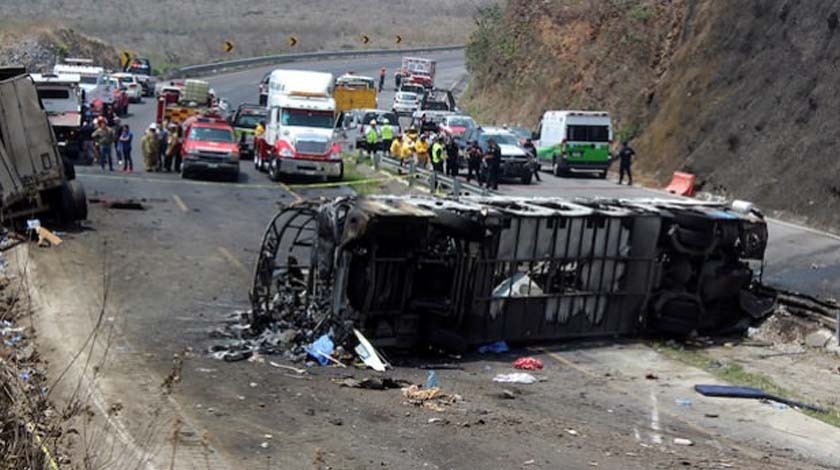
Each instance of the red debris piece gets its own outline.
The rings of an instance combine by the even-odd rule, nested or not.
[[[516,360],[513,364],[515,368],[525,370],[538,370],[543,369],[543,363],[538,359],[531,357],[523,357]]]

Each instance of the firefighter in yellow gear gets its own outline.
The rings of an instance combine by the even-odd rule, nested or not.
[[[424,168],[427,166],[429,159],[429,145],[427,141],[425,136],[421,136],[415,144],[415,150],[417,158],[417,163],[419,167]]]

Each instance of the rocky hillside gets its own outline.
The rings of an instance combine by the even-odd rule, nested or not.
[[[711,0],[548,0],[544,1],[510,0],[504,7],[484,9],[479,19],[480,26],[472,35],[468,51],[468,65],[474,77],[470,86],[469,103],[484,118],[535,125],[542,110],[577,108],[605,109],[613,112],[620,136],[632,136],[639,155],[638,168],[662,184],[675,169],[686,169],[697,174],[704,189],[755,201],[764,207],[813,224],[840,228],[840,184],[837,180],[840,160],[836,155],[840,129],[835,110],[840,106],[836,71],[840,60],[840,5],[830,0],[754,0],[739,2]]]
[[[50,70],[57,61],[66,57],[74,57],[93,58],[97,63],[116,68],[117,53],[114,48],[99,40],[80,33],[70,28],[44,25],[34,26],[30,24],[10,26],[0,29],[0,65],[25,65],[30,72],[41,72]]]

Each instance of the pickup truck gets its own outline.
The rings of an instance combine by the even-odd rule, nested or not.
[[[66,74],[62,75],[48,74],[31,74],[38,96],[46,112],[56,138],[61,155],[72,160],[77,160],[81,152],[81,145],[80,134],[82,126],[83,109],[82,92],[79,86],[80,78],[78,74]]]
[[[240,154],[241,157],[254,156],[255,145],[254,132],[258,124],[267,120],[267,109],[263,106],[255,104],[241,104],[230,118],[229,123],[233,126],[235,133],[237,142],[239,142]]]
[[[483,152],[487,151],[489,139],[493,139],[499,145],[502,155],[499,179],[518,179],[524,184],[530,184],[533,176],[533,161],[518,144],[518,139],[515,134],[506,129],[498,127],[477,127],[468,131],[463,140],[458,143],[461,148],[465,147],[467,142],[475,140]]]
[[[195,116],[186,120],[183,125],[183,131],[184,138],[181,148],[182,161],[181,168],[181,178],[189,178],[199,173],[219,174],[231,181],[237,181],[239,176],[239,169],[240,153],[233,129],[228,122],[223,119],[215,117],[203,117]]]

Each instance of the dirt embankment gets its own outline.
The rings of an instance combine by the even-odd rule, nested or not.
[[[86,35],[67,27],[47,25],[34,26],[30,24],[20,24],[12,26],[0,27],[0,65],[24,65],[31,72],[42,72],[51,70],[53,65],[62,58],[70,57],[91,58],[96,63],[112,68],[117,67],[117,62],[118,53],[113,47],[98,39]]]
[[[633,136],[639,156],[637,167],[662,184],[674,170],[685,169],[696,173],[704,189],[757,202],[766,209],[782,212],[815,225],[840,228],[840,184],[836,181],[840,160],[836,157],[840,128],[834,115],[840,102],[835,75],[840,58],[840,7],[832,1],[764,0],[737,2],[670,0],[599,0],[591,3],[572,0],[527,1],[511,0],[502,8],[485,10],[478,30],[471,37],[467,61],[474,78],[469,91],[469,106],[482,117],[492,116],[494,120],[535,125],[543,109],[602,108],[614,113],[618,138]]]

